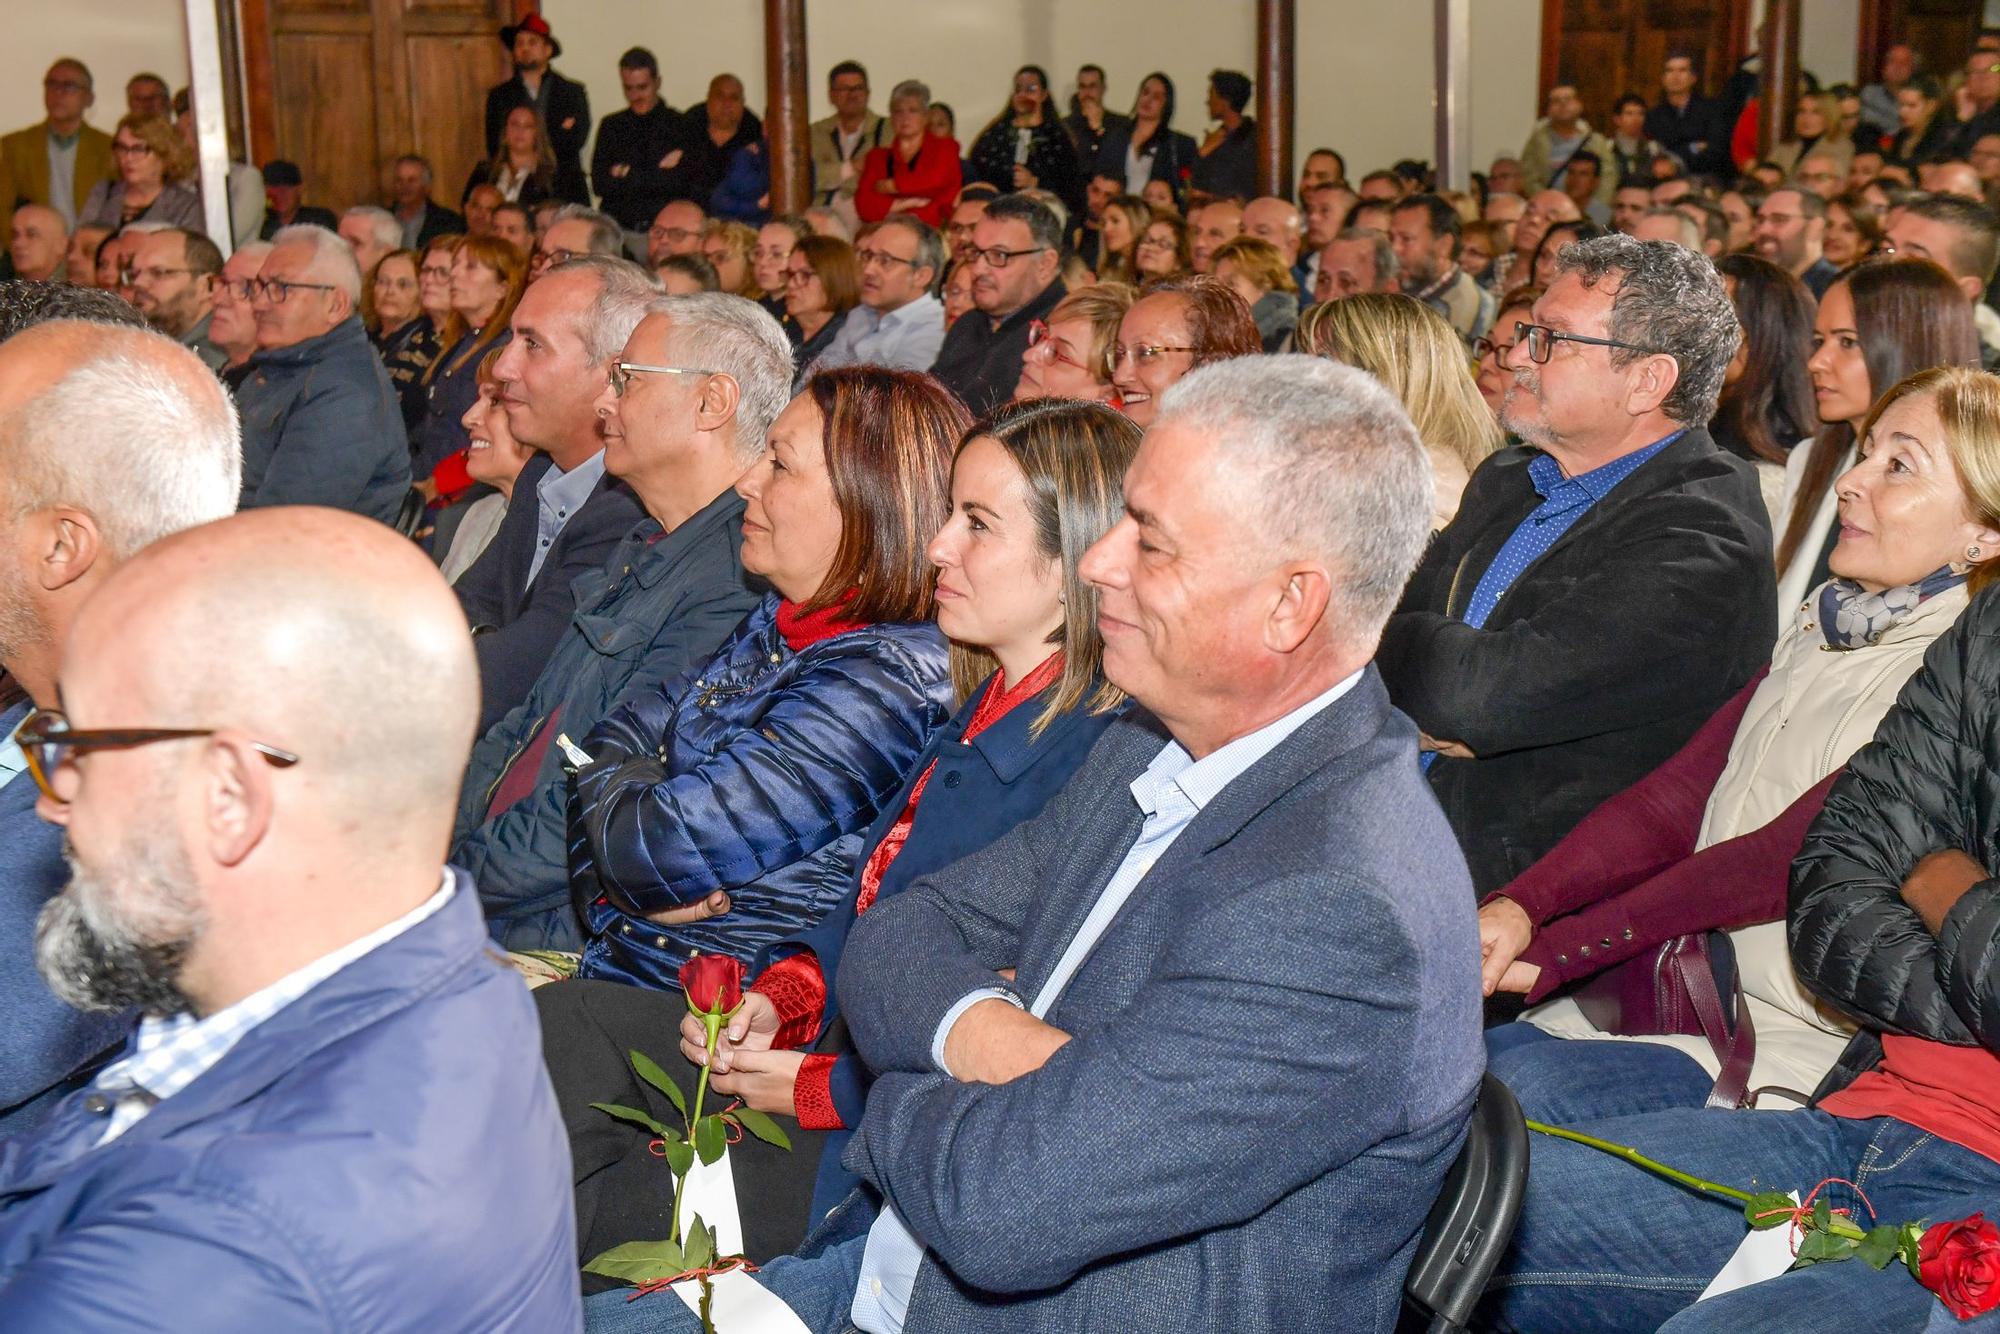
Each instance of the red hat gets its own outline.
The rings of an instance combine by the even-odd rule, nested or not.
[[[562,53],[561,45],[554,37],[545,18],[539,13],[531,13],[518,24],[502,26],[499,32],[500,41],[511,51],[517,34],[526,31],[540,36],[549,42],[552,48],[552,59],[560,57]]]

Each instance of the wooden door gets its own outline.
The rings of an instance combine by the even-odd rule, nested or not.
[[[335,209],[385,199],[387,176],[396,157],[413,151],[429,158],[436,173],[435,197],[452,206],[482,152],[484,91],[508,75],[510,64],[496,32],[515,15],[515,0],[243,0],[244,58],[250,93],[253,149],[258,163],[280,156],[298,162],[306,177],[308,202]]]
[[[1878,77],[1881,57],[1891,44],[1908,43],[1923,59],[1923,68],[1942,79],[1961,70],[1983,25],[1984,0],[1861,0],[1861,45],[1858,68],[1863,83]]]
[[[1629,91],[1654,102],[1660,100],[1660,73],[1669,51],[1686,50],[1699,53],[1704,94],[1717,95],[1745,49],[1749,0],[1544,0],[1540,92],[1563,82],[1576,86],[1593,127],[1606,128],[1614,101]]]

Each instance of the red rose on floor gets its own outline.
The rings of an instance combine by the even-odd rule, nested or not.
[[[1979,1212],[1966,1219],[1939,1223],[1926,1230],[1919,1243],[1919,1278],[1959,1319],[1969,1319],[2000,1305],[2000,1231]]]
[[[679,979],[686,993],[690,1008],[704,1014],[726,1013],[735,1009],[742,1000],[743,964],[732,957],[701,953],[691,958],[679,969]]]

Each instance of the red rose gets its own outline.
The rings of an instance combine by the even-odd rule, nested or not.
[[[702,953],[689,959],[679,970],[679,979],[686,993],[690,1008],[698,1013],[719,1014],[734,1010],[742,1000],[743,964],[733,957]]]
[[[2000,1231],[1979,1212],[1963,1220],[1937,1223],[1924,1232],[1919,1244],[1919,1278],[1959,1319],[1969,1319],[2000,1305]]]

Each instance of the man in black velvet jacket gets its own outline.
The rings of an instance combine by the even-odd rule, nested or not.
[[[1516,377],[1502,408],[1503,424],[1528,444],[1493,455],[1472,477],[1455,521],[1434,540],[1386,631],[1377,660],[1394,701],[1424,730],[1428,778],[1461,843],[1481,895],[1501,887],[1553,846],[1589,811],[1660,764],[1767,661],[1776,632],[1771,532],[1752,469],[1716,447],[1705,428],[1741,333],[1710,263],[1682,247],[1615,236],[1578,244],[1562,254],[1559,276],[1533,308],[1534,332],[1516,342],[1506,361]]]

